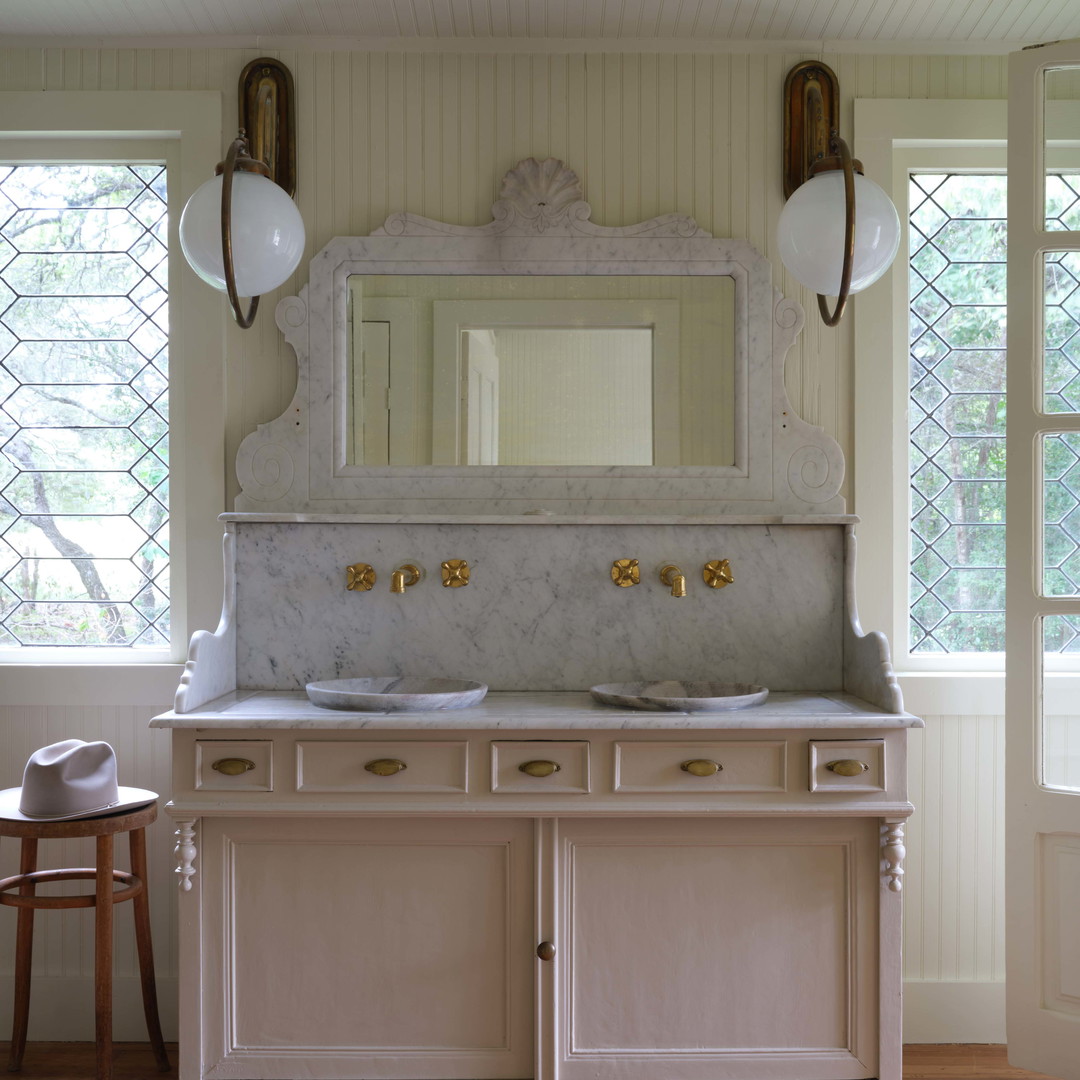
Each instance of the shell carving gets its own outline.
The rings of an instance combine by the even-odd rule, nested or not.
[[[583,201],[583,190],[577,174],[558,159],[550,158],[540,161],[534,158],[528,158],[521,161],[504,176],[500,192],[500,203],[509,204],[518,216],[534,223],[536,229],[540,232],[562,220],[572,206]]]

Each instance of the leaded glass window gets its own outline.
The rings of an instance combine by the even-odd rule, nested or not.
[[[909,185],[910,278],[910,455],[911,503],[910,652],[917,654],[1005,651],[1005,457],[1006,181],[1003,175],[914,174]],[[1080,593],[1080,442],[1074,434],[1046,438],[1044,581],[1049,596]],[[1051,253],[1046,260],[1045,316],[1047,345],[1044,361],[1047,413],[1080,410],[1080,266],[1075,254]],[[1072,174],[1048,177],[1048,230],[1075,229],[1080,218],[1080,184]],[[1061,637],[1055,651],[1076,649]]]
[[[910,651],[921,654],[1004,650],[1005,468],[1006,184],[1003,175],[917,174],[910,178],[910,449],[911,505]]]
[[[0,165],[0,647],[47,646],[163,647],[169,642],[168,437],[168,338],[166,174],[161,164]]]

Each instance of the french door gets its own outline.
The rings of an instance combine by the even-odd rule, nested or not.
[[[1080,691],[1076,660],[1080,659],[1080,193],[1080,40],[1028,49],[1011,55],[1009,89],[1008,295],[1007,728],[1007,1014],[1009,1057],[1013,1064],[1067,1080],[1080,1080]]]

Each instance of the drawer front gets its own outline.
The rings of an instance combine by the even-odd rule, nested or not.
[[[297,790],[302,792],[465,793],[468,787],[468,743],[463,741],[429,742],[359,742],[307,741],[297,743]],[[405,766],[394,772],[395,763]]]
[[[881,739],[862,740],[812,740],[809,744],[809,791],[876,793],[885,792],[885,742]],[[858,772],[854,771],[858,765],[864,766]],[[852,775],[845,774],[850,768]]]
[[[269,740],[236,740],[232,741],[198,740],[196,744],[195,787],[200,790],[266,792],[273,791],[273,743]]]
[[[684,743],[630,742],[616,743],[614,791],[622,793],[784,792],[786,788],[786,742],[782,741]],[[714,773],[709,771],[713,764],[720,766]]]
[[[492,792],[496,793],[525,794],[587,794],[590,790],[590,766],[589,743],[585,741],[560,742],[548,741],[529,742],[523,741],[503,741],[491,743]],[[533,772],[547,775],[535,775],[521,768],[528,765],[533,767]],[[557,765],[557,769],[550,772],[548,762]]]

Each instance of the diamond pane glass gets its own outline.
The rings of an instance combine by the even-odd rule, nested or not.
[[[910,277],[910,389],[912,556],[909,596],[909,648],[913,654],[1000,651],[1004,649],[1005,363],[1006,181],[1001,175],[912,175],[910,186],[911,222],[920,234]]]
[[[1045,436],[1042,441],[1043,497],[1043,593],[1048,596],[1080,596],[1080,433],[1061,433]]]
[[[69,646],[160,648],[169,641],[167,388],[166,183],[163,165],[26,165],[0,170],[0,647]]]
[[[1062,662],[1056,658],[1062,654],[1074,657],[1080,654],[1080,615],[1057,615],[1042,617],[1043,645],[1043,695],[1044,710],[1041,719],[1041,782],[1044,787],[1067,792],[1080,793],[1080,710],[1070,707],[1072,703],[1062,700],[1064,695],[1051,692],[1055,666]]]

